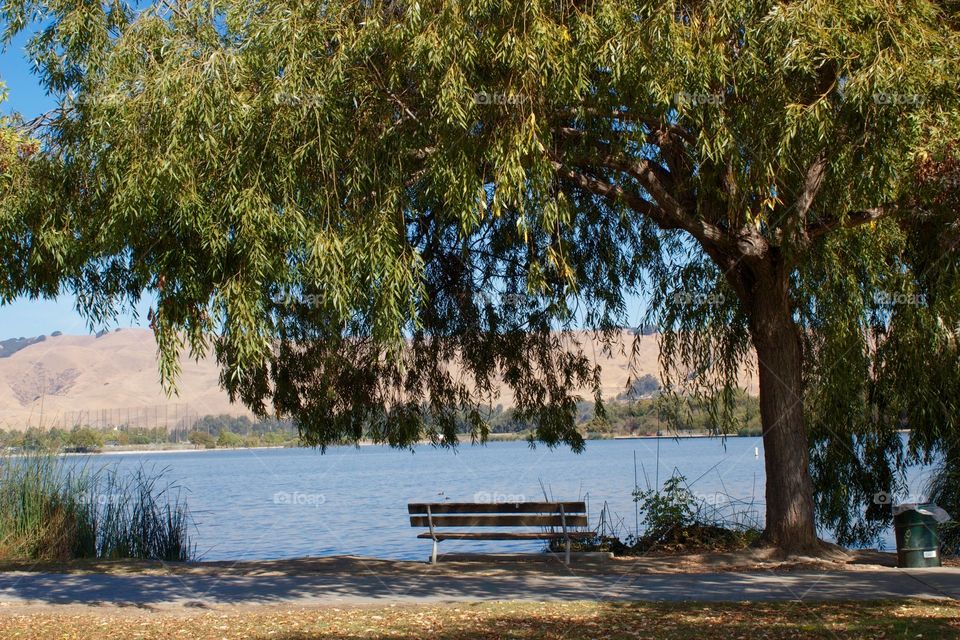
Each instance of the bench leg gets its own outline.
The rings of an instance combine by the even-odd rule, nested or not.
[[[565,564],[569,566],[570,562],[571,546],[571,541],[569,537],[566,538],[565,553]]]
[[[432,545],[431,564],[437,564],[437,559],[438,543],[435,538]]]

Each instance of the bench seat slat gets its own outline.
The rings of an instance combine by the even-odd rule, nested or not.
[[[436,516],[432,518],[434,528],[441,527],[561,527],[563,523],[560,515],[449,515],[445,516]],[[566,527],[588,526],[588,519],[585,515],[565,516]],[[416,527],[428,527],[430,524],[428,516],[410,516],[411,526]]]
[[[562,532],[453,532],[443,533],[437,532],[436,537],[438,541],[454,539],[465,540],[536,540],[561,539],[565,537]],[[569,538],[588,538],[594,536],[595,532],[584,531],[580,532],[568,532]],[[421,539],[431,539],[430,533],[423,533],[416,536]]]
[[[577,514],[586,513],[586,503],[582,502],[531,502],[509,503],[455,503],[451,502],[429,503],[430,510],[434,515],[441,514],[460,514],[483,513],[508,514],[541,513],[545,514],[552,513],[559,514],[561,504],[565,514]],[[409,503],[408,508],[409,514],[427,514],[428,503]]]

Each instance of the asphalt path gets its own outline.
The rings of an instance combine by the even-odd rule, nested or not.
[[[370,571],[264,575],[222,574],[139,574],[0,572],[0,606],[98,605],[157,607],[247,605],[319,606],[520,600],[549,601],[595,600],[644,601],[796,601],[960,598],[960,568],[914,570],[884,569],[850,571],[778,571],[671,574],[629,574],[530,572],[498,571],[495,575],[385,572]]]

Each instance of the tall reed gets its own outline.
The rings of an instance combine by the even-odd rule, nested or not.
[[[0,458],[0,560],[64,560],[74,558],[116,559],[127,558],[174,561],[187,561],[195,557],[195,549],[189,537],[192,520],[179,488],[165,481],[166,470],[145,469],[142,465],[131,473],[116,466],[91,469],[86,462],[69,461],[54,455],[31,454]]]

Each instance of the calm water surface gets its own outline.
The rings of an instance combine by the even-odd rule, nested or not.
[[[465,445],[454,451],[419,446],[414,453],[381,447],[335,447],[323,454],[307,449],[223,450],[94,457],[92,463],[166,469],[167,478],[182,487],[197,524],[194,539],[205,560],[267,559],[344,554],[403,559],[424,559],[429,553],[429,541],[416,539],[421,530],[410,528],[406,505],[410,501],[507,502],[544,499],[544,491],[555,500],[588,500],[591,522],[597,524],[605,504],[610,521],[623,535],[635,531],[635,510],[631,495],[636,467],[640,488],[662,484],[675,470],[685,475],[692,491],[727,514],[734,509],[747,518],[762,519],[764,486],[763,449],[761,438],[730,438],[724,442],[714,439],[590,441],[582,455],[565,449],[531,448],[524,442],[501,442],[480,446]],[[542,542],[445,541],[441,552],[538,551]],[[928,473],[916,469],[911,476],[911,491],[921,491]],[[884,541],[887,549],[893,548],[892,530]]]

